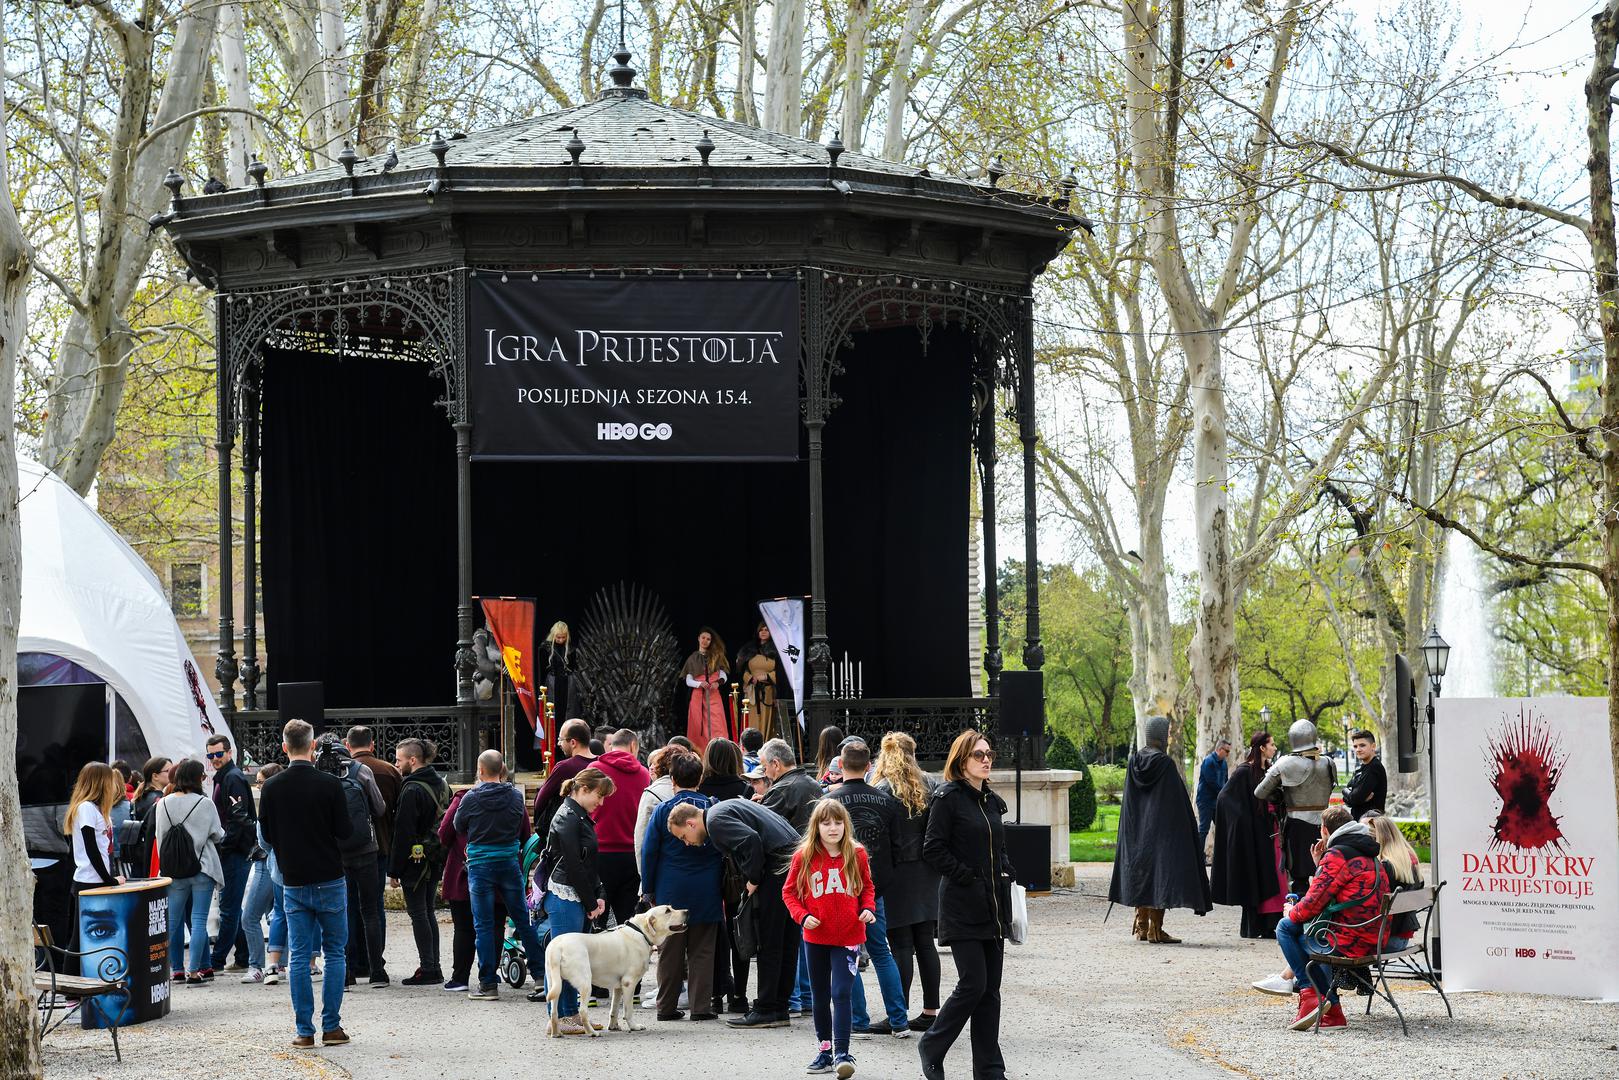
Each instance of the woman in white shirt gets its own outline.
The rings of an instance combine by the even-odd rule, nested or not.
[[[72,893],[74,901],[72,939],[67,948],[79,950],[79,896],[84,890],[119,884],[124,880],[114,873],[112,828],[110,818],[113,805],[124,797],[123,779],[109,764],[91,761],[83,766],[77,778],[66,812],[63,827],[70,841],[74,862]]]
[[[168,889],[169,952],[173,981],[199,986],[214,976],[209,964],[208,914],[213,891],[224,882],[217,844],[225,835],[215,806],[202,792],[205,769],[200,761],[188,758],[172,767],[174,791],[160,800],[152,812],[156,815],[156,842],[161,858],[166,835],[175,828],[187,832],[200,872],[184,877],[174,877],[172,866],[164,865],[161,870],[172,879]],[[190,964],[181,964],[188,922],[191,935]]]
[[[110,819],[113,806],[124,797],[124,785],[121,777],[109,764],[91,761],[82,767],[75,784],[64,821],[64,830],[71,840],[75,868],[73,878],[75,899],[85,889],[120,884],[123,880],[115,874],[112,856],[112,828]]]

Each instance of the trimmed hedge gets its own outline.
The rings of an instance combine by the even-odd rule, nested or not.
[[[1080,771],[1080,779],[1069,787],[1070,830],[1083,831],[1090,828],[1096,817],[1097,803],[1095,787],[1089,769],[1075,746],[1065,734],[1053,733],[1049,740],[1044,762],[1050,768]]]
[[[1402,820],[1395,822],[1409,843],[1415,846],[1431,847],[1431,827],[1429,821],[1421,820]]]

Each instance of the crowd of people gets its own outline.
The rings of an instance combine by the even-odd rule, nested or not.
[[[476,784],[452,793],[426,740],[404,739],[385,762],[367,728],[320,735],[301,719],[284,725],[285,764],[257,769],[258,798],[223,734],[209,739],[205,761],[152,759],[130,783],[112,766],[92,762],[81,771],[63,826],[73,842],[75,892],[133,877],[167,875],[171,970],[174,983],[202,988],[227,970],[254,984],[290,983],[295,1048],[347,1044],[341,1005],[349,988],[391,986],[382,900],[385,882],[403,893],[419,966],[399,983],[495,1001],[519,954],[535,987],[526,997],[549,1008],[543,954],[554,937],[627,925],[638,910],[665,904],[686,911],[686,929],[668,939],[635,994],[663,1022],[723,1022],[738,1029],[787,1026],[808,1017],[818,1044],[808,1072],[852,1076],[851,1036],[909,1038],[915,1032],[923,1077],[939,1080],[951,1044],[969,1027],[974,1078],[1004,1077],[999,1040],[1000,984],[1013,872],[1004,841],[1005,803],[987,782],[996,755],[988,738],[967,730],[952,745],[941,780],[922,772],[909,734],[888,732],[877,749],[832,727],[822,732],[816,761],[807,768],[787,742],[749,728],[738,743],[716,734],[701,749],[679,735],[646,755],[631,729],[593,731],[577,718],[559,732],[561,757],[529,805],[497,750],[479,755]],[[578,999],[600,988],[563,986],[555,1001],[560,1034],[591,1031]],[[956,988],[942,1001],[939,944],[949,945],[959,974]],[[441,895],[452,916],[451,964],[443,966],[437,910]],[[869,963],[882,1000],[868,1004],[859,973]],[[126,818],[128,844],[119,852],[113,822]]]
[[[1242,761],[1229,768],[1230,742],[1221,738],[1199,764],[1195,798],[1189,802],[1180,769],[1168,752],[1169,721],[1161,716],[1148,721],[1143,746],[1128,763],[1110,900],[1136,908],[1135,937],[1152,943],[1177,943],[1162,927],[1167,909],[1188,908],[1202,916],[1216,903],[1240,907],[1242,936],[1275,939],[1287,967],[1251,985],[1262,992],[1299,999],[1290,1026],[1295,1030],[1347,1027],[1330,966],[1310,959],[1325,952],[1355,959],[1401,951],[1418,929],[1414,916],[1384,919],[1385,902],[1393,891],[1421,886],[1419,858],[1395,823],[1384,814],[1388,783],[1374,733],[1361,729],[1350,736],[1358,767],[1336,803],[1337,773],[1313,723],[1302,719],[1290,727],[1288,753],[1281,754],[1268,730],[1252,734]],[[1212,875],[1205,872],[1206,839],[1213,832]]]

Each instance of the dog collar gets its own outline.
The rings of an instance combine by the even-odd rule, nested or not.
[[[647,942],[650,947],[656,947],[651,941],[647,934],[638,926],[632,922],[626,922],[624,925],[628,928],[633,930]]]

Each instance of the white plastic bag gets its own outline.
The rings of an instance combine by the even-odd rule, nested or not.
[[[1026,889],[1014,880],[1010,885],[1010,908],[1011,914],[1008,937],[1012,943],[1021,945],[1026,942],[1028,934],[1028,914]]]

